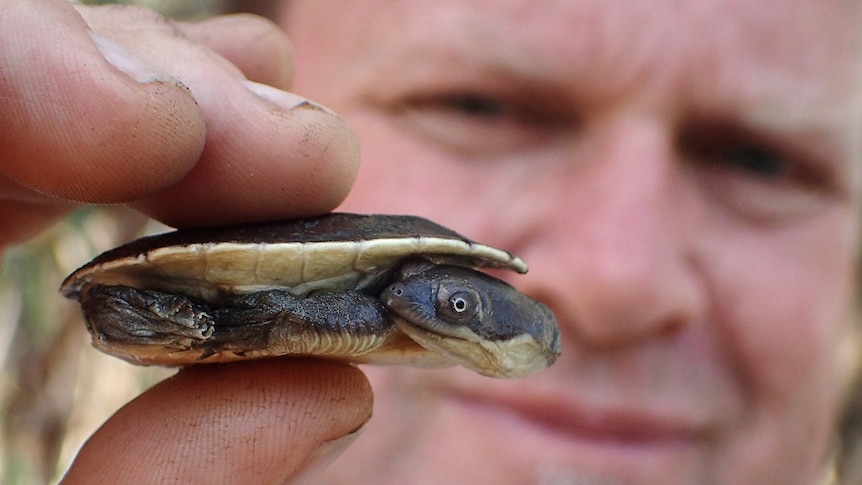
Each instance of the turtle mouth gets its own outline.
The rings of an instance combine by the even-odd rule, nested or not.
[[[540,343],[529,332],[499,341],[484,338],[468,327],[449,324],[436,318],[424,308],[421,303],[406,301],[399,298],[397,285],[393,285],[381,294],[381,299],[390,310],[394,322],[401,331],[420,345],[482,375],[498,378],[515,378],[531,374],[548,366],[552,362],[547,359]]]
[[[534,373],[549,366],[553,361],[548,359],[540,344],[529,334],[525,333],[509,339],[497,341],[481,338],[468,328],[461,328],[454,332],[436,332],[396,315],[394,319],[399,329],[424,348],[444,356],[466,368],[488,377],[503,378],[518,378]]]

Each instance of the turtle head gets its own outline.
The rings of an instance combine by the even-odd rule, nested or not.
[[[555,318],[547,306],[527,296],[506,283],[479,271],[457,266],[431,266],[421,272],[406,274],[383,291],[381,299],[395,316],[396,323],[403,332],[427,349],[441,354],[470,369],[487,376],[512,378],[524,376],[545,368],[554,362],[560,353],[559,332]]]

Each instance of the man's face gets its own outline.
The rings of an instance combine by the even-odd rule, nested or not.
[[[847,361],[845,349],[856,277],[860,205],[862,109],[860,6],[858,2],[787,1],[780,5],[744,1],[603,2],[595,1],[376,1],[332,2],[295,0],[280,16],[297,50],[296,90],[339,111],[359,134],[363,152],[359,179],[343,210],[420,214],[523,257],[531,266],[530,274],[509,281],[554,309],[563,333],[563,355],[553,368],[517,382],[492,380],[463,370],[367,369],[377,392],[376,416],[361,439],[327,472],[326,479],[349,481],[360,475],[370,483],[812,483],[828,459]]]

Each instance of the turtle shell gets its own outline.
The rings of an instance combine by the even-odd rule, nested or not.
[[[133,286],[137,288],[177,292],[205,302],[217,302],[225,294],[243,294],[274,288],[286,288],[300,297],[317,290],[342,291],[374,286],[407,257],[420,255],[434,262],[481,268],[506,268],[522,273],[528,271],[524,261],[508,252],[475,242],[451,230],[420,217],[397,215],[364,215],[344,213],[332,213],[320,217],[228,227],[183,230],[142,238],[102,254],[67,277],[60,290],[67,297],[76,297],[83,285],[90,283]]]

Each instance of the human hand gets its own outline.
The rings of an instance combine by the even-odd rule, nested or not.
[[[24,239],[80,203],[125,203],[172,226],[224,224],[318,214],[333,209],[346,195],[358,166],[358,145],[352,133],[336,115],[284,91],[292,78],[290,45],[274,24],[249,16],[222,17],[197,24],[172,23],[148,10],[124,7],[77,7],[77,11],[64,1],[21,2],[0,0],[4,13],[0,21],[0,127],[0,146],[4,147],[0,163],[0,246]]]
[[[321,361],[286,359],[270,359],[229,364],[191,366],[155,386],[122,408],[92,436],[79,452],[62,483],[66,485],[81,483],[253,483],[257,484],[294,483],[311,478],[350,444],[371,414],[372,401],[370,386],[361,371],[354,367]]]
[[[247,16],[225,17],[197,24],[174,24],[144,9],[112,7],[73,7],[65,1],[0,2],[0,147],[0,246],[25,239],[82,203],[124,203],[169,224],[179,226],[223,224],[317,214],[333,209],[342,199],[352,183],[358,161],[357,144],[351,132],[334,114],[281,90],[291,83],[291,50],[280,31],[268,22]],[[371,391],[360,371],[344,365],[290,360],[257,362],[186,369],[130,402],[83,446],[64,483],[189,482],[280,483],[330,453],[371,416]]]

